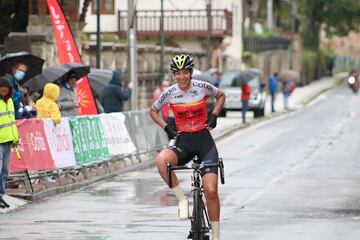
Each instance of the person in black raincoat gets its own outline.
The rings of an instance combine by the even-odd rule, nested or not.
[[[109,86],[108,86],[103,90],[102,99],[102,104],[104,108],[105,113],[117,112],[121,112],[123,109],[123,102],[124,100],[128,100],[131,96],[131,84],[129,84],[129,89],[125,90],[122,89],[122,76],[120,71],[114,71]]]

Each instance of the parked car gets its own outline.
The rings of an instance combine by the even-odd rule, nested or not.
[[[237,70],[229,71],[224,73],[220,85],[220,89],[224,92],[226,96],[226,100],[222,111],[219,115],[225,117],[228,110],[229,111],[241,111],[242,106],[241,97],[241,85],[244,80],[251,86],[252,90],[249,101],[249,111],[254,111],[254,117],[259,117],[264,116],[266,99],[265,85],[261,78],[260,70],[250,68],[252,69],[241,70]]]

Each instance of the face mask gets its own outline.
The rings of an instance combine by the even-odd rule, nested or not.
[[[22,80],[24,78],[25,74],[23,71],[16,71],[15,75],[13,76],[18,80]]]

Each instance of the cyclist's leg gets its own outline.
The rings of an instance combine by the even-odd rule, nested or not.
[[[202,179],[203,181],[203,185],[210,221],[211,221],[212,229],[213,240],[219,240],[219,228],[220,206],[220,202],[218,192],[218,167],[212,167],[210,168],[206,168],[202,169],[203,175]],[[206,163],[218,163],[218,152],[215,144],[210,134],[207,141],[204,141],[207,147],[203,147],[199,154],[199,161]]]
[[[219,221],[220,207],[218,192],[218,167],[207,167],[202,169],[202,177],[205,197],[206,199],[209,215],[210,221]],[[198,155],[199,161],[206,164],[213,163],[218,163],[218,152],[215,144],[213,140],[210,135],[210,138],[206,141],[204,141],[206,145],[201,150]]]
[[[212,226],[212,239],[215,240],[219,240],[220,232],[219,220],[220,214],[220,202],[218,192],[218,175],[214,173],[208,173],[203,176],[203,184],[205,197],[206,199],[209,216],[210,221]]]
[[[213,173],[208,173],[203,176],[203,182],[204,192],[206,199],[207,206],[209,214],[210,221],[219,221],[220,211],[220,204],[218,192],[218,175]]]
[[[183,146],[179,142],[177,146],[169,146],[170,149],[166,149],[159,153],[156,159],[156,163],[160,174],[164,181],[168,184],[167,167],[167,162],[174,166],[179,164],[183,164],[188,159],[187,152]],[[171,190],[179,201],[179,217],[181,220],[185,220],[189,218],[188,203],[188,199],[182,191],[175,173],[172,171],[172,186]]]
[[[168,184],[167,167],[167,162],[169,162],[172,166],[176,166],[178,163],[178,158],[176,154],[173,150],[169,149],[164,149],[157,155],[156,159],[156,163],[159,173],[165,182],[167,184]],[[172,186],[174,187],[178,185],[179,183],[175,173],[173,171],[172,174]]]

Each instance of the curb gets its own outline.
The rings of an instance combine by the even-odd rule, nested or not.
[[[322,89],[316,94],[307,98],[302,101],[302,105],[308,106],[307,105],[309,104],[319,96],[323,94],[325,94],[339,87],[340,87],[343,82],[345,76],[340,75],[336,78],[338,78],[332,86]]]
[[[114,177],[122,173],[126,173],[131,171],[135,171],[142,170],[149,167],[155,165],[154,161],[148,160],[143,162],[137,163],[128,167],[123,168],[101,176],[93,177],[89,179],[79,182],[58,187],[45,190],[37,193],[31,194],[24,198],[30,201],[35,201],[40,200],[47,197],[76,190],[94,183],[100,181],[109,179]]]
[[[80,189],[96,182],[109,179],[114,177],[119,174],[128,173],[128,172],[142,170],[154,166],[155,162],[151,160],[146,160],[146,161],[133,164],[133,165],[125,167],[109,173],[99,176],[93,177],[89,179],[74,183],[56,187],[47,189],[42,191],[30,194],[12,195],[12,197],[16,197],[30,201],[38,201],[48,197]]]

